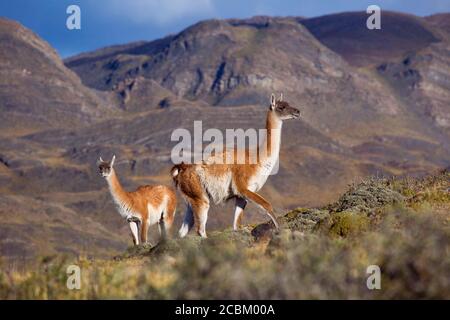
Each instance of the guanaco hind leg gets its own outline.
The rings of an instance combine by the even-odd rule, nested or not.
[[[163,217],[164,216],[162,216],[158,223],[158,228],[160,236],[160,239],[163,240],[167,238],[167,230],[165,221]]]
[[[160,225],[159,223],[160,228],[164,227],[165,237],[170,237],[171,235],[171,230],[176,212],[176,200],[169,200],[169,201],[161,216],[162,222],[160,219]]]
[[[159,232],[161,239],[166,239],[166,238],[171,236],[171,229],[173,222],[176,210],[173,211],[168,213],[167,214],[165,210],[161,216],[160,221],[159,219],[158,226]]]
[[[181,227],[179,231],[179,235],[181,238],[186,236],[187,234],[193,226],[194,224],[194,220],[193,211],[190,205],[191,204],[188,204],[186,210],[183,222]]]
[[[206,238],[206,228],[207,216],[209,208],[209,202],[204,200],[191,201],[187,207],[187,208],[182,226],[179,232],[179,237],[185,237],[194,224],[195,224],[197,233],[202,237]]]
[[[174,219],[176,212],[176,207],[173,211],[166,216],[165,215],[164,222],[165,222],[164,224],[167,232],[170,237],[172,228],[174,220]]]

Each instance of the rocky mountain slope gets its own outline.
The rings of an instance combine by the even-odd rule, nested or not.
[[[144,41],[101,49],[66,59],[63,63],[51,47],[29,30],[12,21],[0,19],[0,121],[2,128],[0,143],[0,214],[3,220],[0,232],[0,255],[7,257],[28,257],[41,252],[84,252],[90,255],[109,254],[125,248],[129,242],[126,227],[114,209],[104,181],[98,175],[94,162],[100,154],[106,158],[116,153],[118,173],[127,188],[150,183],[169,183],[170,152],[175,143],[169,139],[174,128],[192,129],[194,120],[203,120],[203,128],[263,128],[269,93],[282,91],[286,100],[303,111],[302,120],[287,122],[283,129],[280,172],[271,178],[262,191],[280,213],[298,206],[319,206],[334,200],[347,184],[368,175],[420,175],[450,165],[449,131],[450,53],[446,14],[424,18],[386,11],[381,32],[365,30],[365,14],[346,13],[309,19],[300,18],[256,17],[248,19],[212,20],[200,22],[174,35],[148,42]],[[227,205],[213,209],[210,228],[222,228],[231,224],[231,207]],[[259,222],[263,217],[254,206],[248,206],[246,222]],[[178,220],[184,208],[180,204]]]
[[[109,114],[113,112],[102,96],[83,86],[77,75],[66,68],[58,55],[50,45],[33,33],[16,22],[5,19],[0,19],[0,95],[1,99],[0,110],[0,124],[2,129],[0,135],[17,136],[39,130],[59,127],[70,128],[79,127],[105,118],[105,114]]]
[[[401,57],[408,53],[417,51],[428,46],[433,43],[439,42],[439,38],[435,30],[426,23],[423,18],[401,13],[382,11],[381,30],[371,30],[366,27],[366,22],[368,15],[364,12],[348,12],[301,20],[300,22],[322,43],[335,52],[339,54],[351,64],[357,66],[377,65],[389,60]]]

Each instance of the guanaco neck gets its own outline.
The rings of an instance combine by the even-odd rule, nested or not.
[[[114,200],[117,205],[122,207],[129,204],[129,197],[128,192],[124,190],[116,174],[115,170],[112,167],[110,175],[105,179],[107,180],[110,192]]]
[[[282,121],[277,117],[273,111],[269,110],[267,115],[266,122],[266,135],[265,139],[260,146],[261,150],[260,155],[260,161],[263,161],[269,158],[275,157],[276,159],[279,155],[281,142],[281,137]]]

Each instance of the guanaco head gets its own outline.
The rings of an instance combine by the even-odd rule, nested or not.
[[[299,110],[295,108],[290,106],[288,102],[284,101],[283,100],[283,95],[281,94],[279,99],[278,100],[276,99],[274,94],[272,94],[271,97],[271,101],[270,110],[275,113],[280,120],[282,120],[295,119],[300,117],[300,112]]]
[[[108,162],[109,161],[104,161],[101,156],[98,160],[97,163],[97,164],[99,168],[100,175],[105,178],[109,177],[112,171],[115,160],[115,155],[113,155],[112,160]]]

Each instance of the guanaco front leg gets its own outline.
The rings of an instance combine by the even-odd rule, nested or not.
[[[233,228],[236,232],[237,231],[240,225],[241,220],[243,215],[243,213],[248,201],[244,198],[240,197],[236,197],[235,208],[234,219],[233,224]]]
[[[133,221],[129,221],[129,227],[130,227],[133,239],[133,243],[136,245],[139,245],[138,227],[138,226],[137,222]]]
[[[142,221],[141,224],[141,243],[143,244],[147,243],[147,238],[148,230],[149,226],[148,221]]]
[[[277,230],[279,229],[279,226],[275,216],[273,208],[271,204],[261,196],[260,195],[249,190],[245,190],[241,192],[242,195],[264,209],[264,210],[269,216],[273,222]]]

